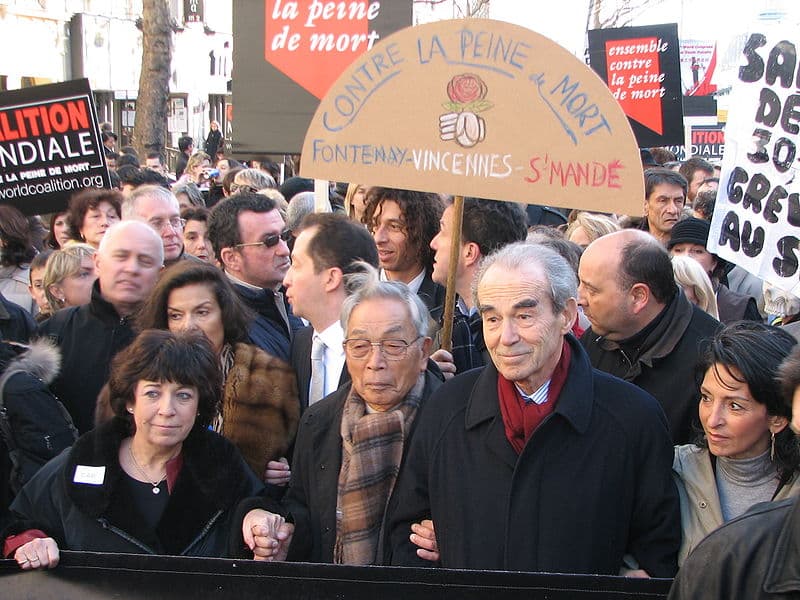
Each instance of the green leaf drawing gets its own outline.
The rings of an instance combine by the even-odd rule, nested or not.
[[[459,103],[451,102],[446,102],[442,104],[444,109],[450,112],[462,112],[464,105]]]
[[[478,100],[466,106],[465,108],[470,111],[476,113],[485,111],[490,109],[494,106],[492,102],[485,100]]]

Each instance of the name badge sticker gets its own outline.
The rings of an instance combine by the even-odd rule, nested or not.
[[[105,471],[106,467],[102,466],[98,467],[93,466],[77,465],[75,472],[73,482],[77,483],[93,485],[102,485],[104,481]]]

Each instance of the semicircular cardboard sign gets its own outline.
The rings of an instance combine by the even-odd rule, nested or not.
[[[470,19],[437,22],[403,29],[376,44],[371,51],[360,56],[334,83],[318,107],[305,138],[300,169],[306,177],[546,205],[631,214],[641,214],[644,191],[640,154],[628,120],[603,81],[589,68],[556,43],[526,28],[494,20]]]

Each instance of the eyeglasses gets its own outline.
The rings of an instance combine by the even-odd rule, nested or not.
[[[256,242],[236,244],[235,248],[251,246],[264,246],[268,248],[271,248],[277,245],[281,240],[287,243],[294,237],[291,230],[287,229],[278,234],[272,234],[265,237],[262,241]]]
[[[176,231],[183,229],[186,223],[186,220],[179,217],[173,217],[169,219],[161,218],[157,218],[149,220],[148,223],[152,228],[159,232],[163,231],[164,228],[168,223],[172,229]]]
[[[373,342],[369,340],[360,338],[351,338],[345,339],[343,343],[345,350],[352,359],[365,359],[370,353],[373,347],[379,347],[384,357],[390,360],[399,360],[405,357],[409,347],[423,337],[418,335],[415,339],[410,342],[398,339],[390,339]]]

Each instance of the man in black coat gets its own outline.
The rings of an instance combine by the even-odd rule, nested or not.
[[[482,370],[472,370],[445,383],[424,407],[387,512],[385,560],[393,564],[410,566],[427,564],[409,539],[412,524],[432,518],[437,546],[422,549],[437,550],[442,567],[455,568],[610,574],[626,573],[670,578],[675,573],[680,535],[678,496],[671,478],[672,448],[663,413],[654,398],[629,384],[592,369],[584,350],[570,332],[577,314],[575,275],[568,263],[555,252],[538,244],[512,243],[486,258],[477,276],[477,301],[492,362]]]
[[[189,158],[194,150],[194,143],[193,138],[186,136],[182,136],[178,141],[179,154],[176,163],[175,179],[179,179],[185,170]]]
[[[673,442],[677,444],[691,443],[696,425],[699,429],[698,414],[699,388],[696,379],[696,366],[705,346],[721,325],[713,318],[690,302],[675,282],[669,255],[659,242],[645,233],[634,230],[623,230],[600,238],[588,246],[581,259],[579,270],[580,283],[578,302],[592,325],[580,338],[594,367],[630,382],[651,394],[661,403],[668,420]]]
[[[427,335],[427,311],[421,300],[404,285],[393,282],[380,282],[375,268],[352,276],[359,288],[344,300],[342,320],[345,332],[346,365],[352,380],[305,411],[299,429],[293,458],[290,487],[281,505],[267,505],[271,513],[256,509],[247,514],[243,529],[253,531],[256,536],[255,555],[264,558],[347,564],[373,564],[380,560],[380,544],[385,507],[408,447],[412,444],[418,414],[440,382],[427,367],[432,340]],[[283,515],[290,522],[283,522],[275,513]]]
[[[79,432],[84,433],[93,428],[96,397],[107,380],[112,358],[133,340],[132,317],[154,287],[163,264],[164,251],[161,240],[151,227],[139,221],[121,221],[107,230],[94,257],[98,278],[94,285],[90,302],[86,305],[62,309],[40,325],[39,333],[52,339],[62,352],[62,369],[51,388],[68,410]]]
[[[290,266],[290,252],[287,242],[290,235],[274,200],[263,195],[251,193],[237,193],[225,201],[214,206],[208,221],[208,235],[217,258],[240,299],[257,315],[251,323],[248,331],[250,342],[270,354],[288,362],[290,343],[293,333],[303,325],[301,320],[294,316],[282,292],[282,281]]]

